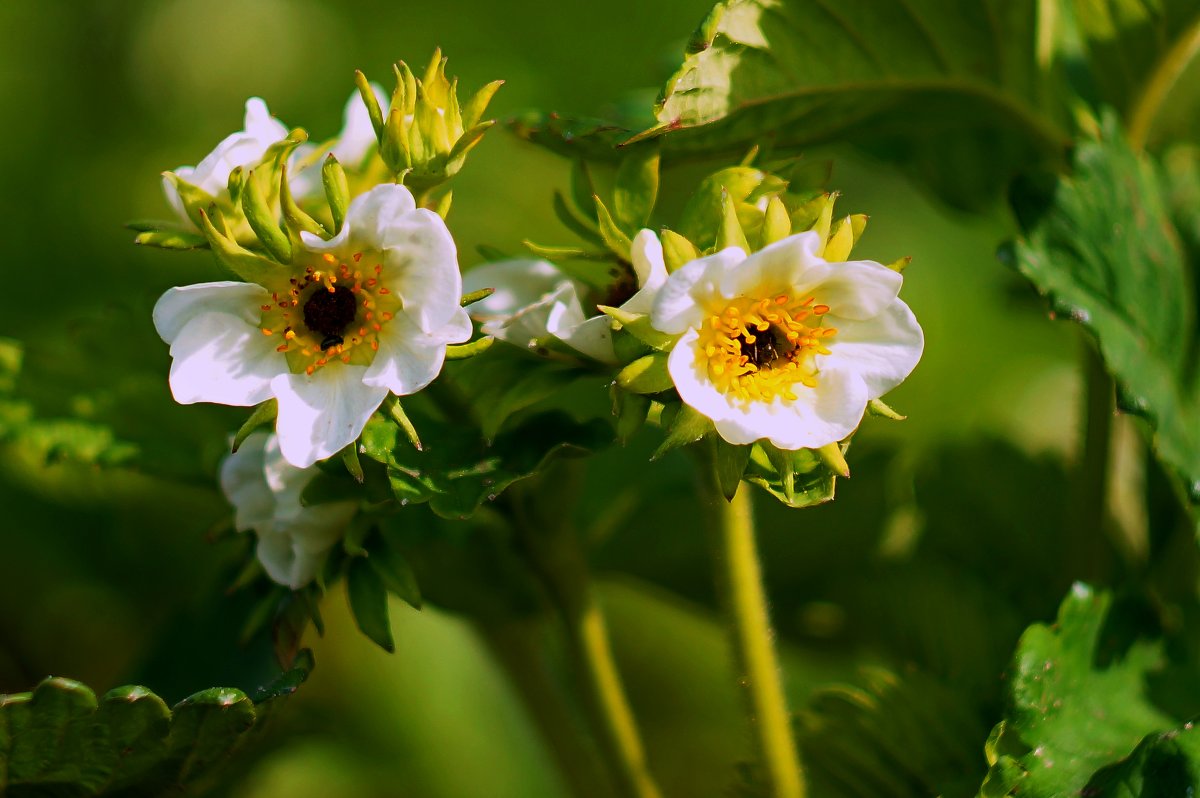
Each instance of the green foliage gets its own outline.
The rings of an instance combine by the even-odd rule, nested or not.
[[[416,449],[394,422],[376,415],[367,425],[362,437],[362,453],[385,466],[392,491],[402,505],[427,502],[437,515],[453,519],[467,519],[485,500],[492,501],[513,483],[538,473],[557,457],[583,454],[601,447],[611,438],[611,426],[599,420],[579,424],[561,413],[545,413],[527,418],[522,424],[500,434],[489,444],[468,427],[424,418],[414,420],[424,437],[437,443],[423,451]]]
[[[274,706],[299,687],[313,667],[311,653],[305,652],[290,671],[251,697],[237,689],[213,688],[199,692],[170,708],[159,696],[141,686],[118,687],[98,698],[92,690],[79,682],[62,678],[46,678],[30,693],[0,696],[0,792],[10,796],[106,796],[151,795],[169,791],[187,791],[202,785],[260,730]]]
[[[1098,772],[1081,793],[1092,798],[1172,798],[1176,796],[1193,795],[1200,787],[1200,735],[1191,722],[1178,729],[1146,737],[1129,757]]]
[[[1154,441],[1157,453],[1167,465],[1180,475],[1193,502],[1200,502],[1200,396],[1195,381],[1197,351],[1194,345],[1196,310],[1184,256],[1171,220],[1160,180],[1150,159],[1133,153],[1110,118],[1100,141],[1083,142],[1076,151],[1072,174],[1059,178],[1048,190],[1031,188],[1017,200],[1017,209],[1027,233],[1012,249],[1012,263],[1050,299],[1055,313],[1085,325],[1095,336],[1106,365],[1118,382],[1118,400],[1123,410],[1145,417],[1155,430]]]
[[[1163,665],[1162,643],[1138,638],[1140,629],[1117,611],[1110,596],[1077,583],[1063,603],[1054,626],[1034,625],[1025,632],[1017,649],[1010,679],[1010,708],[1005,721],[996,729],[989,744],[990,771],[980,794],[989,798],[1006,795],[1053,796],[1084,793],[1094,772],[1131,754],[1144,736],[1171,729],[1176,723],[1147,699],[1145,677]]]

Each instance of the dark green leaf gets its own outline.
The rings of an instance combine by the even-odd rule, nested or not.
[[[616,172],[613,197],[613,212],[618,223],[631,236],[647,224],[656,201],[658,192],[660,157],[658,144],[653,143],[634,146],[628,149]]]
[[[113,688],[98,701],[90,688],[71,680],[55,678],[44,679],[32,693],[0,696],[0,792],[30,795],[126,796],[162,794],[170,790],[186,791],[205,780],[244,742],[250,729],[262,726],[265,710],[304,681],[312,667],[311,653],[302,652],[295,667],[258,695],[259,707],[237,689],[214,688],[195,694],[169,710],[161,698],[142,686]]]
[[[388,652],[393,653],[395,649],[391,628],[386,589],[381,578],[364,557],[353,557],[350,563],[346,580],[350,606],[357,625],[364,635]]]
[[[850,142],[908,168],[954,204],[978,207],[998,195],[1015,172],[1034,161],[1060,161],[1071,141],[1051,55],[1038,52],[1038,3],[1033,0],[915,0],[884,4],[863,0],[833,4],[809,0],[727,0],[718,4],[696,33],[680,70],[668,80],[656,112],[658,124],[650,133],[664,136],[667,150],[737,152],[771,134],[777,146],[791,148],[831,141]]]
[[[1161,644],[1134,638],[1132,634],[1119,633],[1110,597],[1078,583],[1063,603],[1054,626],[1034,625],[1020,639],[1010,678],[1010,708],[1002,737],[1008,740],[1003,749],[994,754],[987,795],[1018,795],[1038,798],[1079,794],[1099,768],[1128,756],[1147,734],[1172,728],[1176,723],[1150,703],[1145,694],[1145,676],[1162,665]]]
[[[1079,145],[1072,174],[1017,205],[1028,232],[1013,248],[1016,268],[1048,296],[1056,313],[1085,325],[1096,337],[1106,365],[1116,379],[1122,409],[1144,416],[1155,429],[1154,444],[1160,459],[1182,477],[1194,501],[1200,501],[1200,402],[1195,383],[1195,308],[1183,257],[1165,206],[1162,189],[1151,163],[1135,155],[1121,138],[1114,121],[1108,119],[1103,140]]]

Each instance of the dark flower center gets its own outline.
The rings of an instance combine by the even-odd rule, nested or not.
[[[318,286],[303,306],[304,323],[310,330],[327,338],[334,337],[340,338],[346,329],[355,319],[357,312],[357,304],[354,293],[346,286],[336,286],[332,292],[323,286]]]
[[[742,354],[747,356],[749,363],[759,368],[770,366],[784,354],[779,347],[773,329],[762,331],[755,330],[753,334],[743,333],[734,339],[739,344]],[[747,340],[753,337],[753,341]]]

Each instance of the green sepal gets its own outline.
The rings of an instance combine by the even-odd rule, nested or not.
[[[347,527],[341,541],[341,547],[346,554],[352,557],[365,557],[369,554],[366,545],[367,539],[376,531],[371,517],[360,514],[353,518]]]
[[[521,242],[531,253],[539,257],[554,261],[563,260],[610,261],[614,260],[613,253],[603,250],[586,250],[578,247],[562,246],[551,246],[541,245],[527,239]]]
[[[822,255],[825,250],[825,246],[829,238],[832,227],[833,212],[834,206],[839,195],[837,192],[833,192],[827,195],[827,200],[810,230],[817,232],[820,240],[820,250],[817,255]]]
[[[580,219],[568,204],[565,196],[559,191],[555,191],[553,198],[553,208],[560,221],[569,229],[584,240],[594,244],[602,244],[603,240],[598,231],[593,225]]]
[[[384,407],[392,421],[401,428],[409,442],[419,452],[424,450],[416,429],[404,410],[399,397],[390,393],[384,403]]]
[[[823,463],[835,474],[848,479],[850,475],[850,470],[845,458],[842,446],[837,442],[833,442],[821,447],[816,450]]]
[[[614,331],[611,337],[612,346],[617,364],[626,365],[652,353],[653,349],[634,336],[622,331]]]
[[[296,202],[290,188],[289,169],[285,163],[280,173],[280,204],[284,222],[295,247],[301,240],[300,233],[307,232],[325,239],[329,238],[329,233],[321,224],[301,208]]]
[[[799,204],[791,212],[790,217],[792,230],[798,232],[808,231],[814,228],[823,213],[827,208],[832,219],[832,204],[836,199],[836,193],[822,193]]]
[[[624,445],[645,424],[652,400],[647,396],[632,393],[622,390],[614,384],[611,389],[612,411],[617,420],[616,425],[617,440]]]
[[[242,210],[252,230],[271,256],[280,263],[290,263],[292,255],[292,244],[279,224],[278,220],[268,205],[266,197],[263,192],[259,175],[252,171],[248,174],[242,194]]]
[[[617,384],[626,390],[641,394],[652,394],[672,389],[673,383],[667,367],[669,355],[663,352],[656,352],[639,358],[623,368],[617,375]]]
[[[393,101],[385,125],[380,144],[379,155],[394,175],[399,175],[412,167],[414,161],[410,151],[410,133],[403,109]]]
[[[912,260],[912,256],[906,256],[888,264],[886,267],[898,273],[903,273]]]
[[[218,231],[207,213],[201,211],[201,227],[207,238],[211,248],[221,264],[246,282],[257,283],[261,285],[280,275],[279,264],[240,246],[237,242]]]
[[[387,591],[383,581],[376,571],[369,563],[367,557],[352,557],[347,570],[346,584],[350,607],[356,623],[361,632],[372,641],[389,653],[394,653],[395,647],[391,629],[387,598]]]
[[[464,307],[487,298],[497,290],[493,287],[488,287],[472,292],[468,293],[462,296],[460,300],[460,306]]]
[[[750,252],[750,247],[744,230],[740,221],[732,198],[728,192],[723,192],[721,199],[722,215],[715,242],[715,249],[719,251],[729,247],[737,247],[748,253]]]
[[[824,465],[819,455],[811,449],[779,450],[765,440],[755,444],[743,479],[759,486],[790,507],[802,508],[833,500],[836,484],[836,475]]]
[[[687,263],[700,258],[700,253],[696,246],[684,236],[669,229],[663,229],[660,234],[660,240],[662,244],[666,268],[669,273],[676,271]]]
[[[386,589],[417,610],[422,609],[422,596],[416,576],[409,562],[397,548],[381,536],[376,538],[367,561]]]
[[[244,422],[235,435],[232,444],[231,451],[236,453],[248,437],[261,426],[275,421],[278,414],[278,400],[273,397],[256,406],[249,418]]]
[[[901,414],[879,399],[873,399],[868,402],[867,409],[871,415],[882,417],[897,421],[904,421],[907,417]]]
[[[453,190],[447,190],[433,201],[427,201],[426,207],[432,210],[436,213],[443,219],[447,219],[451,209],[453,198]]]
[[[382,141],[384,133],[384,123],[383,114],[374,91],[364,73],[360,70],[355,70],[355,83],[366,108],[377,139]]]
[[[360,484],[364,483],[365,475],[362,466],[358,456],[358,449],[357,440],[348,445],[342,450],[341,459],[348,473]]]
[[[764,219],[761,234],[762,247],[764,247],[788,237],[792,230],[792,222],[786,207],[781,199],[776,196],[769,200]]]
[[[732,500],[737,491],[743,475],[749,463],[754,445],[733,445],[715,435],[708,438],[713,451],[713,464],[719,486],[726,500]]]
[[[464,130],[468,130],[478,125],[497,90],[506,82],[502,80],[496,80],[487,84],[477,91],[466,104],[462,106],[461,119]]]
[[[143,231],[134,238],[134,244],[169,250],[182,251],[210,248],[207,240],[200,234],[180,230],[164,229]]]
[[[632,262],[632,244],[630,239],[619,227],[598,195],[594,195],[593,200],[596,206],[598,222],[601,235],[609,249],[624,261]]]
[[[737,166],[720,170],[706,178],[689,200],[681,216],[678,231],[702,250],[708,250],[714,246],[718,232],[725,223],[726,211],[726,195],[730,198],[744,234],[756,236],[762,225],[763,213],[755,204],[759,199],[782,194],[788,183],[777,176],[752,167]]]
[[[454,345],[448,345],[446,349],[445,360],[460,360],[470,358],[481,354],[489,349],[495,343],[495,338],[491,336],[486,336],[464,344]]]
[[[178,192],[186,213],[197,226],[203,227],[201,220],[204,210],[216,202],[216,198],[202,189],[181,178],[173,172],[163,172],[163,177],[170,181]]]
[[[447,176],[458,173],[467,155],[482,139],[485,133],[495,124],[494,119],[479,124],[465,131],[462,135],[454,144],[447,157]]]
[[[715,431],[711,420],[687,404],[679,403],[675,407],[669,420],[665,421],[666,433],[664,440],[651,456],[651,460],[655,460],[672,450],[698,441],[709,433]],[[662,414],[666,416],[670,409]]]
[[[350,199],[350,191],[348,179],[343,167],[331,152],[326,158],[322,167],[322,181],[333,222],[333,231],[335,235],[342,229]]]
[[[651,348],[661,351],[666,349],[675,341],[676,337],[659,331],[652,326],[649,315],[629,312],[620,308],[603,305],[597,305],[598,310],[612,318],[612,329],[616,331],[623,330]]]
[[[618,223],[624,230],[632,235],[647,224],[657,199],[660,173],[660,148],[657,141],[652,143],[633,146],[628,149],[616,172],[613,193],[613,212]]]

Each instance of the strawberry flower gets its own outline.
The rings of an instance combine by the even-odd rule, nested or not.
[[[734,246],[692,261],[671,274],[656,298],[650,321],[661,332],[680,336],[668,358],[668,371],[682,401],[712,420],[719,435],[731,444],[747,444],[764,439],[780,449],[818,448],[845,439],[859,425],[868,403],[901,383],[915,367],[923,351],[923,333],[909,307],[897,297],[903,280],[900,274],[874,261],[826,262],[821,256],[821,235],[812,231],[787,237],[751,255]]]
[[[305,232],[291,264],[259,270],[255,282],[215,282],[172,288],[162,296],[154,308],[154,321],[173,358],[169,381],[176,402],[252,406],[274,397],[278,402],[277,431],[282,458],[300,469],[331,456],[355,440],[388,393],[408,395],[428,385],[440,373],[448,344],[466,341],[472,333],[470,319],[460,305],[462,285],[454,242],[441,217],[417,206],[405,187],[386,183],[352,200],[340,232],[330,240]]]

